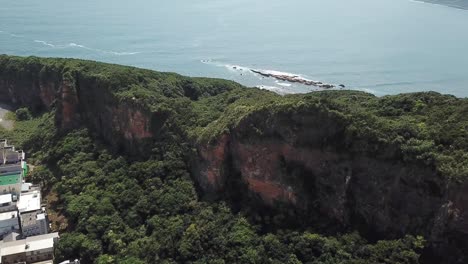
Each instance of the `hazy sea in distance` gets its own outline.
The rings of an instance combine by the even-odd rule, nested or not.
[[[218,77],[233,80],[248,86],[265,86],[282,93],[307,92],[317,88],[281,82],[252,73],[249,68],[293,73],[309,79],[335,84],[345,84],[347,88],[362,90],[381,95],[431,90],[463,97],[468,97],[468,10],[407,0],[228,0],[176,0],[166,1],[144,0],[87,0],[73,1],[51,0],[0,0],[0,54],[80,58],[129,65],[161,71],[171,71],[190,76]]]

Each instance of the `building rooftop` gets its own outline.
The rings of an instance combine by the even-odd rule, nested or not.
[[[33,184],[31,183],[23,183],[21,187],[21,192],[28,192]]]
[[[10,194],[3,194],[5,195],[0,195],[0,207],[3,204],[11,203],[12,201],[12,195]]]
[[[5,185],[17,184],[17,183],[21,182],[21,173],[13,173],[11,174],[1,175],[0,178],[0,186]]]
[[[15,151],[13,147],[6,147],[2,149],[0,149],[0,160],[7,164],[15,163],[19,162],[22,158],[22,153]]]
[[[15,232],[12,232],[8,234],[9,235],[4,236],[3,241],[5,242],[16,241],[21,235],[19,233]]]
[[[34,192],[23,193],[21,194],[20,199],[17,205],[18,209],[19,209],[20,213],[33,211],[40,210],[41,208],[41,195],[39,191],[32,191]]]
[[[6,212],[0,213],[0,221],[5,220],[11,219],[13,218],[17,218],[18,216],[18,212],[16,211],[8,211],[10,212]]]
[[[46,214],[44,213],[40,213],[39,215],[38,213],[36,219],[39,220],[47,219],[46,218]]]
[[[54,239],[58,238],[59,236],[57,231],[56,233],[52,233],[36,236],[34,236],[26,238],[26,244],[30,246],[29,247],[26,251],[26,252],[30,251],[34,251],[49,248],[53,248],[54,246]]]
[[[22,213],[21,216],[21,225],[23,229],[24,229],[30,226],[36,225],[38,218],[38,211],[30,211],[32,212]]]
[[[25,240],[15,240],[17,241],[12,241],[8,242],[2,241],[0,243],[0,259],[4,256],[16,254],[20,253],[25,252]]]
[[[55,240],[59,238],[58,232],[52,233],[41,235],[29,237],[25,239],[7,242],[3,241],[0,241],[0,260],[2,255],[4,256],[40,250],[53,248]]]
[[[0,175],[10,174],[15,173],[21,173],[23,169],[20,163],[16,164],[14,164],[0,165]]]

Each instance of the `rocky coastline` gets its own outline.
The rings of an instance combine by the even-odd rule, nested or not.
[[[328,89],[335,88],[336,86],[332,84],[322,83],[324,82],[308,80],[299,76],[295,75],[277,74],[269,72],[252,69],[250,69],[252,72],[260,75],[265,77],[274,78],[278,80],[290,82],[294,83],[298,83],[309,86],[314,86],[319,87],[324,89]],[[343,88],[346,87],[342,84],[340,84],[339,87]]]

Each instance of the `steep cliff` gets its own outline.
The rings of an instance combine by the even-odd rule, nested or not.
[[[215,123],[204,128],[215,136],[201,138],[198,149],[199,165],[194,172],[203,189],[223,195],[239,187],[231,185],[233,177],[244,183],[245,190],[252,198],[274,206],[279,202],[299,209],[298,217],[302,225],[320,227],[324,230],[357,230],[373,239],[396,238],[408,233],[426,235],[433,249],[430,261],[438,262],[445,261],[451,262],[464,261],[464,253],[467,249],[466,192],[462,183],[467,176],[466,142],[468,101],[431,93],[409,95],[402,98],[394,97],[376,98],[365,94],[332,92],[307,96],[294,96],[273,102],[260,98],[252,99],[265,104],[234,121],[223,120],[223,116]],[[251,104],[249,100],[229,107],[226,114]],[[225,130],[217,128],[221,122],[225,122]],[[452,134],[449,142],[443,133]],[[447,258],[447,252],[453,252],[453,258]],[[444,122],[437,125],[441,116]]]
[[[468,256],[468,200],[466,180],[468,176],[468,100],[432,93],[425,93],[391,96],[379,98],[362,92],[340,91],[284,96],[261,90],[244,88],[232,82],[212,79],[193,79],[170,73],[161,73],[133,68],[78,60],[24,58],[0,56],[0,100],[28,107],[35,111],[55,111],[56,125],[62,133],[84,126],[110,145],[114,151],[126,154],[133,159],[143,159],[152,155],[164,155],[166,141],[186,146],[184,156],[192,175],[202,192],[212,197],[251,202],[274,210],[258,211],[264,224],[276,212],[288,214],[283,219],[292,219],[302,227],[313,227],[325,233],[358,230],[369,239],[399,238],[407,234],[424,235],[430,243],[428,262],[463,263]]]
[[[48,110],[54,110],[56,114],[56,124],[64,132],[83,125],[87,126],[116,150],[123,150],[133,155],[143,157],[148,156],[151,149],[151,144],[157,136],[158,132],[164,125],[174,106],[172,100],[182,98],[195,100],[201,97],[218,93],[240,86],[232,82],[213,79],[193,79],[170,73],[160,73],[128,67],[68,59],[44,59],[32,57],[24,58],[5,56],[0,56],[0,100],[20,106],[26,106],[36,112]]]

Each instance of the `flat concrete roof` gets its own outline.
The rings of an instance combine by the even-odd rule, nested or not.
[[[0,259],[2,256],[6,256],[20,253],[25,252],[25,240],[18,240],[16,241],[6,242],[2,241],[2,243],[0,245]]]
[[[20,238],[20,234],[16,232],[12,232],[8,234],[9,235],[4,236],[3,241],[5,242],[16,241],[19,236]]]
[[[15,241],[5,242],[0,240],[0,260],[1,256],[5,256],[15,254],[40,250],[52,248],[54,247],[54,240],[59,237],[58,232],[52,233],[41,235],[29,237],[25,239]]]
[[[21,222],[23,229],[27,227],[36,225],[37,223],[38,211],[30,211],[32,212],[22,213],[21,216]]]
[[[38,210],[42,209],[41,208],[40,203],[41,205],[41,195],[39,191],[32,191],[34,192],[22,193],[20,196],[19,202],[17,204],[18,210],[19,208],[20,213]]]
[[[6,212],[0,213],[0,221],[4,220],[8,220],[13,218],[17,218],[18,216],[18,212],[16,211],[10,211]]]
[[[54,239],[58,237],[58,233],[52,233],[48,234],[44,234],[46,235],[28,237],[26,240],[26,245],[28,245],[29,246],[26,252],[35,251],[43,249],[52,248],[54,247]]]
[[[41,220],[46,219],[46,215],[43,213],[39,214],[37,214],[37,220]]]
[[[0,205],[6,203],[11,203],[12,201],[12,195],[10,194],[2,194],[4,195],[0,195]]]
[[[28,192],[30,189],[32,185],[32,183],[23,183],[21,187],[21,192]]]

